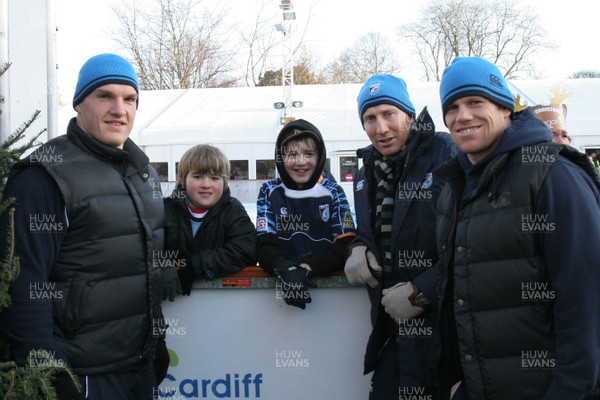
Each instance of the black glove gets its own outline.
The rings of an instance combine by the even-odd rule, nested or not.
[[[308,290],[309,282],[308,277],[309,271],[301,267],[294,265],[275,267],[275,272],[281,282],[281,293],[286,304],[298,307],[302,309],[306,309],[306,304],[312,301]]]
[[[161,270],[162,286],[162,299],[163,301],[168,299],[171,302],[173,302],[177,293],[181,293],[182,291],[180,282],[178,274],[176,268],[164,268]]]
[[[71,377],[67,371],[63,371],[54,376],[54,383],[53,385],[56,392],[59,400],[84,400],[85,398],[79,382],[77,376]],[[77,379],[77,386],[73,379]]]

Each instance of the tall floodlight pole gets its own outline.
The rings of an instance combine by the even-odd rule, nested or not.
[[[293,5],[291,0],[281,0],[280,7],[282,11],[283,20],[282,24],[284,28],[283,31],[284,36],[283,45],[282,85],[283,89],[283,96],[285,105],[282,116],[287,117],[291,104],[292,92],[294,83],[293,64],[292,25],[296,18],[295,13],[293,10]]]
[[[282,12],[282,22],[275,25],[276,30],[282,32],[284,36],[282,49],[283,47],[282,79],[283,101],[274,103],[274,108],[282,110],[279,124],[284,125],[295,119],[291,114],[291,108],[298,108],[303,106],[303,102],[292,100],[292,95],[294,83],[293,58],[293,48],[292,37],[293,25],[296,19],[296,15],[293,9],[293,5],[291,0],[281,0],[280,5]]]

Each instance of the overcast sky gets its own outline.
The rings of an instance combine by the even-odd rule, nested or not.
[[[344,0],[294,0],[293,4],[300,25],[310,12],[310,30],[305,38],[311,50],[320,60],[327,61],[352,44],[361,36],[371,31],[379,32],[387,36],[390,43],[396,40],[395,27],[419,16],[421,1],[400,2],[393,0],[368,0],[360,6],[347,6],[348,2]],[[527,5],[540,15],[541,23],[548,33],[548,39],[556,44],[558,48],[541,57],[538,64],[544,78],[560,80],[575,72],[587,69],[600,71],[600,52],[597,48],[597,41],[600,37],[600,25],[597,14],[590,10],[589,3],[582,0],[570,0],[559,6],[550,6],[548,0],[523,0],[521,4]],[[107,32],[115,28],[117,22],[110,8],[123,0],[57,0],[56,22],[58,27],[57,39],[58,83],[64,98],[68,99],[72,96],[79,68],[90,57],[98,53],[119,51],[116,45],[108,39]],[[239,24],[254,22],[255,11],[264,1],[274,16],[273,24],[280,22],[277,18],[281,15],[278,6],[280,0],[233,0],[227,3]],[[401,74],[407,81],[420,79],[421,73],[405,61]],[[398,49],[398,55],[402,61],[407,54]]]

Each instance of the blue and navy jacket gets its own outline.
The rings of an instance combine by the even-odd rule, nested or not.
[[[271,274],[277,266],[305,263],[309,264],[315,276],[327,276],[334,272],[343,270],[347,245],[355,236],[355,226],[349,203],[342,187],[332,180],[322,176],[326,155],[324,143],[321,133],[315,126],[304,120],[296,120],[284,127],[278,136],[275,154],[279,177],[263,184],[258,195],[256,228],[258,237],[257,256],[260,266]],[[304,135],[312,137],[317,143],[318,158],[316,172],[302,188],[298,188],[283,167],[282,144],[292,136],[299,137]]]

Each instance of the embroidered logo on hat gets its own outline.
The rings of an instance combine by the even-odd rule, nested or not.
[[[369,94],[373,94],[371,95],[378,93],[381,87],[381,83],[377,82],[378,83],[371,84],[369,87]]]
[[[490,74],[489,76],[491,84],[499,88],[503,89],[504,87],[502,83],[502,79],[497,76],[493,74]]]

